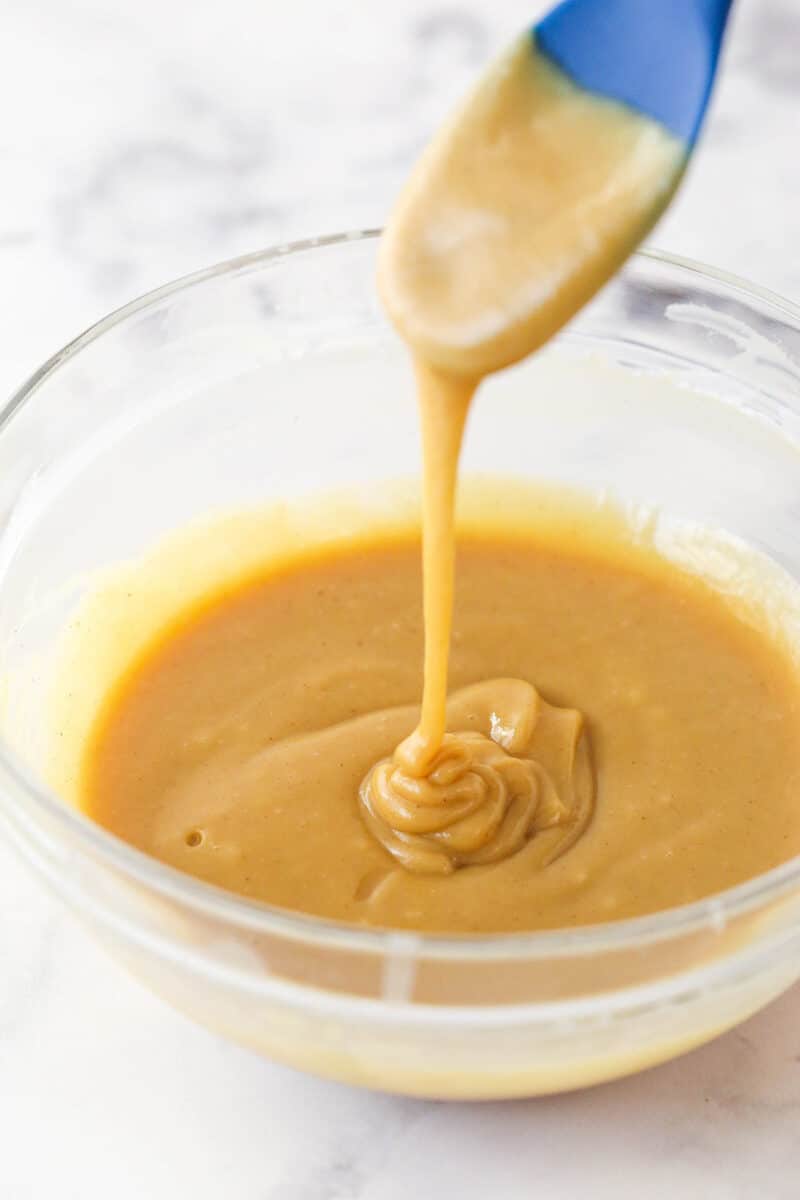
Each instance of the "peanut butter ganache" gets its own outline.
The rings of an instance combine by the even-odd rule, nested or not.
[[[522,511],[513,538],[503,528],[500,481],[481,503],[482,529],[459,536],[446,731],[428,766],[414,775],[399,749],[419,725],[423,628],[419,545],[413,536],[375,536],[282,565],[280,561],[190,608],[138,657],[107,697],[84,755],[82,801],[89,815],[143,851],[208,882],[275,905],[353,923],[439,931],[483,932],[556,928],[638,915],[690,901],[736,884],[800,851],[800,693],[796,664],[766,625],[741,618],[724,595],[628,535],[610,530],[598,506],[579,504],[554,536],[538,496],[517,495]]]
[[[674,185],[684,150],[664,129],[620,105],[587,97],[523,42],[498,64],[462,114],[423,155],[392,216],[380,250],[379,291],[415,362],[423,450],[422,573],[416,529],[315,548],[310,535],[306,557],[276,563],[194,604],[131,664],[98,713],[83,761],[82,804],[97,821],[145,852],[209,882],[268,903],[347,922],[416,930],[479,932],[558,928],[633,916],[692,901],[742,881],[800,852],[800,693],[796,649],[752,604],[745,617],[733,598],[668,560],[632,526],[611,522],[589,497],[554,531],[545,506],[519,490],[513,537],[498,515],[509,510],[486,485],[481,522],[456,540],[455,498],[460,448],[473,396],[486,376],[534,351],[572,316],[626,256]]]

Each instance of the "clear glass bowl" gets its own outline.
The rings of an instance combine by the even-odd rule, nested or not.
[[[212,512],[298,498],[331,486],[380,484],[382,474],[418,476],[417,428],[406,359],[378,308],[373,286],[376,233],[318,239],[249,256],[169,285],[110,316],[47,362],[8,404],[0,417],[0,669],[5,694],[0,734],[0,821],[22,854],[119,959],[169,1001],[209,1027],[287,1063],[342,1080],[411,1094],[471,1098],[529,1095],[592,1083],[650,1065],[698,1044],[752,1013],[800,976],[800,860],[690,906],[631,921],[543,934],[449,938],[341,927],[230,896],[152,861],[97,827],[46,788],[44,766],[52,662],[65,623],[100,570],[137,558],[164,534]],[[650,504],[743,537],[800,576],[798,433],[800,429],[800,313],[784,302],[735,279],[658,254],[640,254],[560,338],[556,349],[492,381],[470,427],[464,468],[612,490],[625,502]],[[554,401],[548,354],[574,373]],[[618,385],[592,386],[595,355],[602,356]]]

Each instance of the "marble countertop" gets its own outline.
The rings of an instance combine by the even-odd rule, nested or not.
[[[562,1097],[504,1104],[457,1106],[365,1094],[276,1067],[194,1028],[121,973],[0,843],[0,1193],[5,1199],[217,1200],[393,1200],[408,1196],[513,1197],[673,1198],[796,1200],[800,1172],[800,989],[790,993],[738,1030],[679,1061],[629,1080]],[[430,131],[485,59],[544,6],[528,0],[290,0],[4,0],[0,56],[0,328],[0,387],[5,395],[58,346],[113,307],[172,277],[277,240],[379,223],[400,180]],[[800,300],[799,6],[796,0],[737,0],[735,24],[702,153],[655,241],[666,248],[709,261]]]

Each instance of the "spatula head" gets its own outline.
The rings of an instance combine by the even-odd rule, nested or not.
[[[535,35],[539,48],[581,87],[627,105],[657,121],[690,145],[695,141],[705,112],[716,70],[721,43],[732,0],[567,0],[557,6],[536,26]]]

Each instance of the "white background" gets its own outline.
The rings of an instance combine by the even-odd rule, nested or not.
[[[800,1186],[800,992],[795,991],[734,1033],[676,1063],[594,1091],[540,1101],[461,1107],[363,1094],[271,1066],[188,1024],[118,972],[0,844],[0,1195],[5,1200],[163,1200],[318,1200],[393,1200],[407,1197],[672,1198],[796,1200]],[[115,306],[177,274],[286,238],[380,223],[394,191],[431,129],[489,56],[543,8],[533,0],[136,0],[0,0],[0,390],[6,394],[60,344]],[[800,3],[796,0],[738,0],[723,77],[700,156],[655,241],[670,250],[703,258],[800,300]]]

